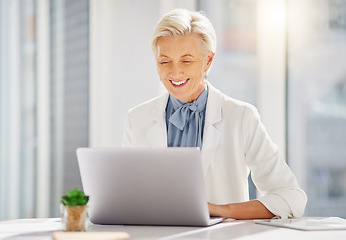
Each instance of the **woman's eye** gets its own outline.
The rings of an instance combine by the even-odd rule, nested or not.
[[[161,61],[163,62],[160,62],[160,64],[167,64],[169,62],[165,61]]]
[[[184,60],[186,61],[183,61],[183,63],[190,63],[192,62],[188,60]]]

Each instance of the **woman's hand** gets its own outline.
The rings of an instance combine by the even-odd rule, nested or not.
[[[210,216],[233,218],[234,219],[252,219],[271,218],[275,216],[275,215],[270,212],[260,201],[256,200],[251,200],[251,201],[239,203],[234,203],[223,205],[218,205],[211,203],[208,202],[208,204]]]

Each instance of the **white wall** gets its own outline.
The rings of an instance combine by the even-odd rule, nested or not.
[[[128,109],[156,95],[159,81],[155,71],[154,59],[153,59],[149,42],[152,29],[159,16],[159,9],[156,0],[144,1],[128,1],[96,0],[90,2],[90,98],[90,146],[121,146],[123,120]]]

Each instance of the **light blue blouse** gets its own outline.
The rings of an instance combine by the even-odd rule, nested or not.
[[[202,148],[203,131],[205,122],[205,114],[207,102],[208,94],[208,90],[206,85],[205,89],[197,99],[191,103],[187,103],[175,98],[170,94],[166,109],[167,142],[167,147],[197,147]]]

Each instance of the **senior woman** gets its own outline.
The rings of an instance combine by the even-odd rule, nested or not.
[[[216,48],[216,38],[214,29],[208,19],[201,13],[180,9],[176,9],[165,15],[159,22],[155,28],[152,37],[152,47],[156,60],[157,70],[161,81],[167,90],[164,94],[129,110],[124,126],[123,147],[200,147],[210,215],[240,219],[270,218],[277,216],[282,218],[293,217],[299,217],[303,215],[307,199],[306,194],[299,186],[296,178],[280,155],[277,146],[273,143],[261,121],[257,110],[250,104],[236,100],[223,94],[212,86],[206,79],[207,74],[213,61]],[[249,202],[248,180],[249,169],[254,183],[263,196]]]

